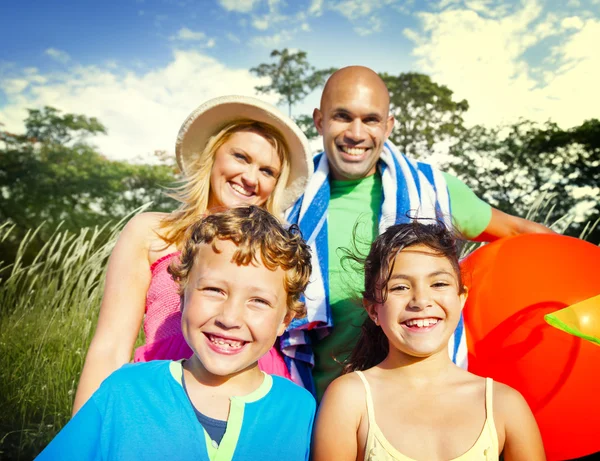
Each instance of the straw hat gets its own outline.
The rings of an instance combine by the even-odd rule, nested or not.
[[[203,151],[211,137],[219,132],[224,126],[236,120],[247,119],[265,123],[277,129],[281,134],[287,146],[290,164],[290,172],[283,199],[284,209],[290,206],[301,196],[312,173],[312,157],[307,138],[293,120],[283,114],[275,107],[265,102],[255,98],[244,96],[231,95],[211,99],[200,106],[191,113],[181,126],[176,143],[176,155],[178,164],[181,170],[186,174],[186,169],[192,162],[192,158]]]

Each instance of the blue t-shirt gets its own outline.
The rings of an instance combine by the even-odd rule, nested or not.
[[[309,392],[288,380],[275,376],[266,375],[263,384],[255,391],[245,396],[232,398],[226,432],[218,448],[213,446],[209,437],[197,419],[192,406],[182,387],[180,362],[155,361],[126,365],[109,376],[89,400],[37,458],[41,460],[198,460],[207,461],[294,460],[309,460],[310,439],[315,411],[315,400]]]

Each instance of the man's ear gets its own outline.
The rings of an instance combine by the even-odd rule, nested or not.
[[[319,135],[323,135],[322,122],[323,124],[323,117],[322,113],[319,109],[315,108],[313,112],[313,121]]]
[[[372,321],[377,325],[379,325],[378,320],[378,309],[379,305],[375,303],[370,302],[363,298],[363,306],[367,312]]]
[[[395,120],[393,116],[394,115],[389,115],[386,121],[386,140],[391,134],[394,126]]]

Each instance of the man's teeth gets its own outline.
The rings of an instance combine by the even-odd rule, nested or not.
[[[406,321],[405,324],[410,327],[415,326],[420,327],[418,328],[424,327],[428,327],[434,325],[438,323],[439,319],[432,318],[430,319],[414,319]]]
[[[251,196],[252,194],[252,193],[241,186],[237,184],[233,183],[230,183],[232,188],[239,193],[246,196]]]
[[[225,346],[225,345],[231,348],[240,348],[244,345],[244,341],[239,341],[228,339],[218,337],[210,335],[208,335],[208,337],[211,342],[220,346]]]
[[[357,156],[363,155],[366,149],[365,148],[353,147],[345,147],[345,146],[341,148],[344,152],[350,155]]]

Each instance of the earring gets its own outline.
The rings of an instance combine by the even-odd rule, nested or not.
[[[379,326],[378,322],[378,318],[375,314],[373,321],[374,319],[374,323],[378,326]]]

